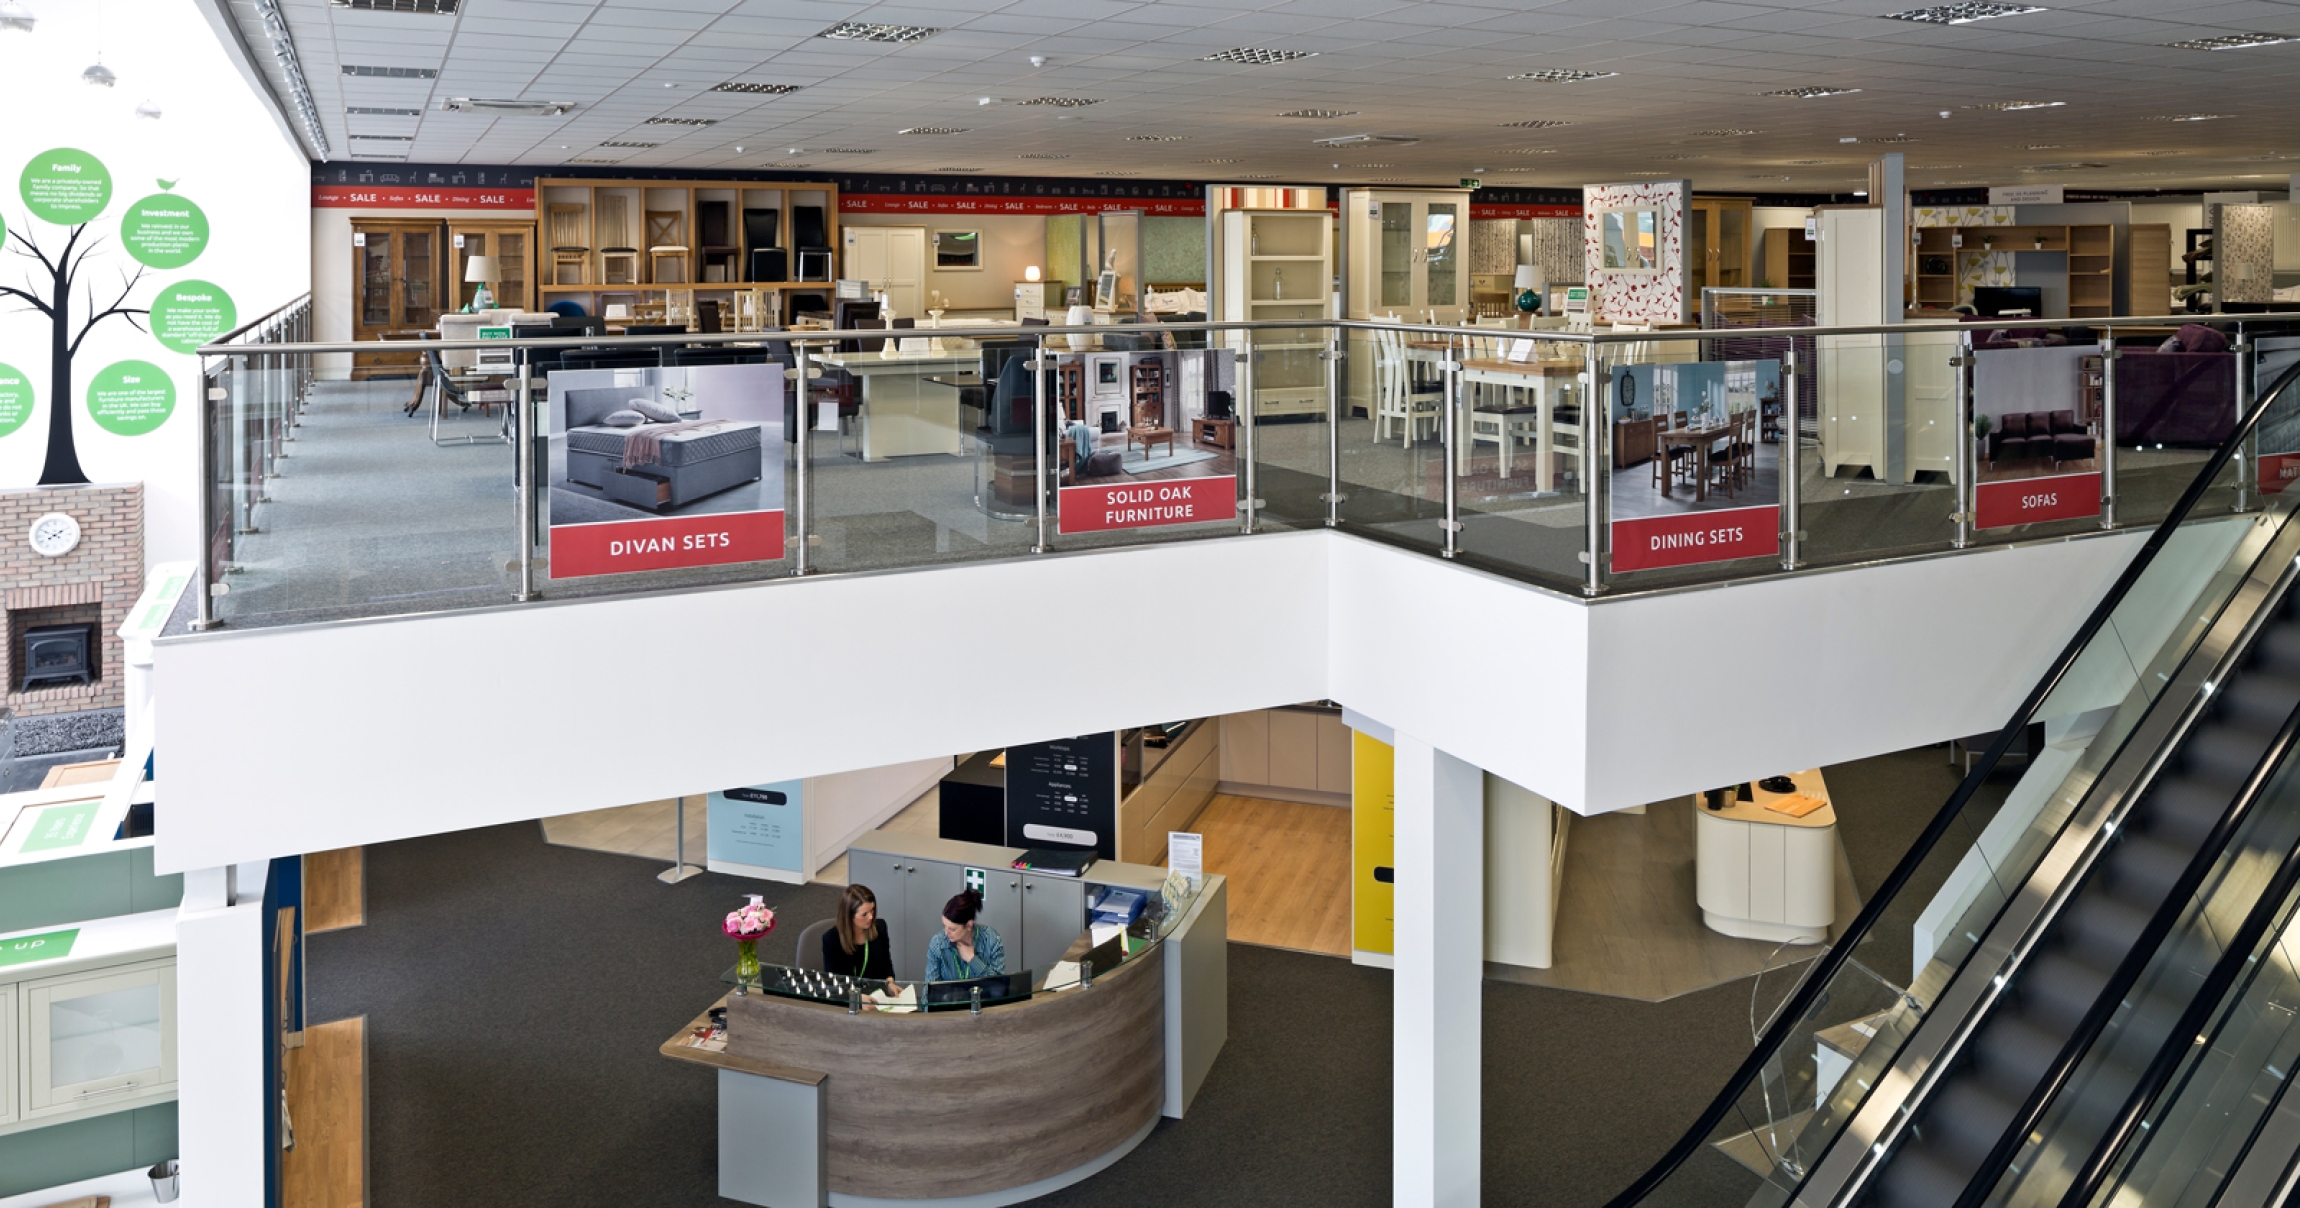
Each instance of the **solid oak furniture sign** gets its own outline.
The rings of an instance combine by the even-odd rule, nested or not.
[[[1069,534],[1235,520],[1236,513],[1236,475],[1222,475],[1142,482],[1062,487],[1059,498],[1058,532]]]

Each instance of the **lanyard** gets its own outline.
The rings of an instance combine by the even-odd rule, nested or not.
[[[870,941],[866,940],[862,946],[861,955],[861,960],[857,967],[856,976],[867,976],[868,972],[870,949]]]
[[[950,953],[958,974],[957,980],[964,980],[971,976],[969,969],[969,962],[962,957],[956,944],[950,944]]]

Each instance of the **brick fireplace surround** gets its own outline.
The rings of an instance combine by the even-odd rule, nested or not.
[[[0,489],[0,609],[4,609],[6,647],[0,650],[1,698],[7,717],[24,718],[119,707],[123,704],[122,651],[117,631],[144,587],[144,497],[141,483],[73,487]],[[21,692],[22,633],[29,626],[96,621],[99,677],[92,685],[62,684]],[[33,522],[52,511],[67,514],[79,523],[82,539],[74,549],[60,557],[48,558],[34,551],[28,539]]]

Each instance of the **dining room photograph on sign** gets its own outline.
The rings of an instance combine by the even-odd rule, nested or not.
[[[1610,374],[1608,411],[1615,455],[1610,495],[1612,570],[1626,572],[1773,555],[1779,552],[1779,477],[1788,434],[1778,360],[1754,360],[1620,365]]]

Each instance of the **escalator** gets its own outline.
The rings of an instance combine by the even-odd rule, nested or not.
[[[2232,516],[2218,507],[2241,463],[2236,455],[2266,414],[2300,413],[2299,365],[2263,392],[1907,855],[1777,1009],[1754,1050],[1700,1120],[1611,1207],[1702,1203],[1903,1208],[2154,1203],[2117,1181],[2187,1082],[2172,1073],[2207,1039],[2194,1023],[2237,982],[2282,898],[2280,878],[2300,879],[2300,759],[2286,760],[2300,738],[2300,534],[2293,500],[2272,496],[2261,511]],[[2017,738],[2035,725],[2048,739],[2000,806],[1973,805],[1979,788]],[[2293,1145],[2300,1148],[2300,1097],[2294,1097]]]

